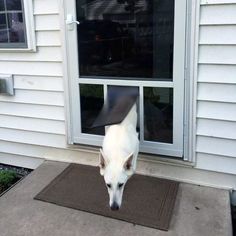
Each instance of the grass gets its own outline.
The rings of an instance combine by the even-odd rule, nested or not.
[[[8,170],[0,170],[0,193],[4,191],[17,181],[18,179],[16,172]]]

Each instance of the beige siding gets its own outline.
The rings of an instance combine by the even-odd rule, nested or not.
[[[201,5],[215,4],[219,5],[217,4],[229,4],[236,3],[236,0],[201,0],[200,3],[201,1]]]
[[[197,144],[197,151],[198,153],[202,153],[211,154],[212,156],[212,170],[214,170],[214,166],[217,162],[217,158],[214,157],[214,155],[218,155],[227,156],[234,158],[236,150],[235,139],[217,138],[210,136],[204,136],[198,135]]]
[[[6,115],[25,117],[37,118],[55,120],[64,121],[65,119],[64,111],[64,107],[60,106],[56,106],[38,105],[27,103],[28,104],[9,102],[0,102],[0,113]]]
[[[201,8],[200,13],[201,15],[200,20],[200,24],[203,25],[235,25],[236,23],[236,13],[235,15],[236,9],[236,4],[223,4],[224,1],[220,1],[223,3],[219,4],[210,4],[202,5]]]
[[[15,76],[15,80],[14,87],[17,89],[33,90],[46,91],[52,91],[63,92],[63,82],[61,77],[34,76],[30,76],[24,75],[26,76],[17,75]]]
[[[20,163],[20,159],[29,162],[28,167],[35,164],[30,162],[30,157],[34,157],[39,163],[49,149],[66,147],[65,124],[64,94],[63,81],[61,37],[59,11],[59,0],[33,0],[34,10],[35,29],[37,50],[36,52],[27,52],[17,53],[0,52],[0,61],[1,73],[12,74],[14,75],[15,96],[11,97],[5,96],[0,96],[0,161],[15,164]]]
[[[211,83],[199,83],[198,88],[198,100],[204,101],[223,102],[236,104],[236,84],[229,84]]]
[[[232,103],[224,103],[214,102],[202,101],[198,101],[197,113],[197,117],[198,119],[203,118],[216,119],[224,121],[232,121],[236,122],[236,104]]]
[[[25,61],[34,62],[60,62],[62,61],[62,57],[60,47],[49,47],[41,46],[37,48],[37,53],[28,53],[30,52],[23,53],[23,52],[16,54],[14,54],[14,56],[8,52],[1,52],[0,55],[0,61],[12,61],[16,62],[20,61],[27,62]]]
[[[45,15],[58,14],[59,10],[59,1],[57,0],[49,0],[51,1],[45,0],[34,0],[34,14],[38,14]]]
[[[0,127],[12,129],[18,129],[20,130],[40,132],[46,133],[59,134],[65,135],[65,126],[63,121],[58,121],[46,119],[42,119],[25,117],[21,117],[5,115],[0,115]]]
[[[60,31],[48,31],[42,30],[44,31],[40,31],[36,32],[36,37],[37,41],[36,44],[39,48],[41,46],[50,47],[61,46]]]
[[[233,45],[213,45],[215,44],[209,45],[204,45],[202,44],[199,49],[199,63],[202,64],[230,64],[235,65],[236,63],[236,56],[235,58],[236,52],[236,47]]]
[[[199,49],[199,57],[197,97],[198,101],[197,108],[197,145],[196,150],[197,168],[227,173],[236,174],[236,56],[236,1],[212,0],[202,0],[200,12]]]
[[[27,61],[27,63],[23,61],[18,62],[16,63],[12,57],[12,61],[1,61],[1,73],[6,74],[20,75],[47,76],[53,76],[62,77],[63,73],[62,70],[62,66],[61,62],[33,62]]]
[[[62,56],[59,8],[59,0],[33,0],[37,51],[28,53],[0,52],[0,59],[1,73],[14,74],[15,84],[15,97],[0,96],[0,161],[8,163],[21,164],[21,159],[28,161],[28,167],[35,165],[35,162],[31,163],[32,157],[40,163],[45,154],[52,150],[60,150],[66,148],[66,139],[63,76]],[[198,72],[197,99],[197,134],[196,152],[197,168],[227,173],[236,174],[236,85],[236,13],[236,0],[201,0],[200,16]]]
[[[65,147],[66,140],[65,139],[64,135],[40,132],[36,130],[30,131],[22,130],[19,128],[17,129],[4,128],[0,128],[0,140],[27,144],[31,144],[49,147],[54,147],[61,148]],[[19,126],[20,127],[20,123]]]
[[[198,164],[198,168],[212,170],[212,162],[214,162],[214,171],[232,174],[235,174],[236,158],[229,158],[231,157],[220,155],[222,156],[217,155],[214,155],[214,157],[211,155],[203,153],[199,153],[197,154]],[[216,158],[217,160],[217,161],[215,160]]]
[[[16,155],[32,157],[32,156],[36,158],[43,158],[43,156],[48,149],[43,146],[35,145],[29,144],[31,145],[26,144],[9,141],[5,141],[1,140],[0,142],[1,150],[2,153],[10,153]]]
[[[221,64],[217,65],[211,64],[199,64],[198,69],[198,82],[205,82],[225,84],[236,84],[235,73],[236,75],[236,66],[234,65],[227,65]]]
[[[23,155],[17,155],[10,153],[4,153],[0,152],[1,162],[2,163],[10,164],[13,165],[18,166],[22,166],[24,167],[33,169],[38,167],[43,161],[43,159],[38,158],[34,157],[34,158]],[[23,160],[25,161],[22,161]]]
[[[200,29],[200,35],[199,44],[208,45],[213,45],[211,44],[218,45],[225,45],[236,44],[236,39],[235,35],[236,29],[236,25],[215,25],[217,26],[211,25],[202,25]]]
[[[36,31],[55,31],[60,30],[60,23],[59,16],[58,14],[54,14],[52,15],[35,15],[35,23]]]
[[[198,122],[198,127],[197,134],[202,136],[211,137],[222,138],[227,139],[231,139],[236,140],[236,132],[232,132],[232,130],[236,130],[236,122],[228,121],[217,120],[209,119],[199,119]]]
[[[59,106],[63,106],[64,104],[64,99],[63,94],[62,92],[40,91],[32,91],[28,90],[16,89],[15,92],[16,94],[13,96],[3,96],[1,97],[1,101],[9,102],[22,103],[40,105],[44,105]]]

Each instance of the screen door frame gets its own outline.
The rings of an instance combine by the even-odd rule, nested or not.
[[[86,134],[81,132],[81,120],[79,84],[96,84],[104,86],[104,97],[106,96],[107,90],[107,86],[111,85],[124,86],[132,86],[139,87],[140,91],[139,109],[140,131],[140,152],[174,157],[183,158],[184,122],[184,100],[185,70],[186,38],[186,22],[187,0],[175,0],[174,19],[174,46],[173,69],[173,81],[166,81],[136,80],[127,80],[119,78],[112,79],[94,78],[87,78],[79,77],[79,69],[78,65],[79,60],[78,55],[77,32],[76,27],[66,27],[66,49],[69,84],[69,88],[70,118],[71,129],[70,133],[69,142],[71,144],[82,144],[96,146],[101,146],[102,144],[103,136],[98,135]],[[143,113],[144,109],[143,104],[143,87],[173,88],[173,144],[148,141],[144,140],[143,130],[144,118]],[[75,0],[67,0],[65,3],[65,16],[72,15],[75,20],[76,18],[76,4]]]

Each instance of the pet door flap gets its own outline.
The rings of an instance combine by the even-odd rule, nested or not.
[[[132,107],[136,102],[139,95],[139,91],[138,87],[134,87],[114,86],[108,86],[108,90],[106,99],[102,109],[92,126],[91,128],[99,127],[104,126],[121,123],[127,115],[130,110]]]

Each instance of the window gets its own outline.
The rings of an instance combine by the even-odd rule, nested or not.
[[[79,69],[81,77],[93,77],[104,76],[134,79],[155,80],[172,80],[173,74],[173,65],[174,25],[174,0],[159,1],[151,0],[127,1],[117,1],[104,0],[100,1],[77,1],[77,17],[80,22],[78,27],[79,53]]]
[[[71,14],[76,9],[77,19],[80,23],[75,30],[68,30],[67,40],[71,80],[72,127],[73,125],[72,143],[76,144],[101,145],[105,129],[92,129],[91,125],[97,116],[110,89],[115,86],[136,88],[139,92],[139,112],[140,152],[183,158],[184,91],[185,44],[186,8],[186,0],[103,0],[99,1],[93,0],[68,0],[67,5],[67,14]]]
[[[32,19],[33,15],[32,10],[32,2],[30,5],[30,1],[18,0],[0,0],[0,49],[34,49],[34,33]],[[31,12],[28,10],[31,9]]]

